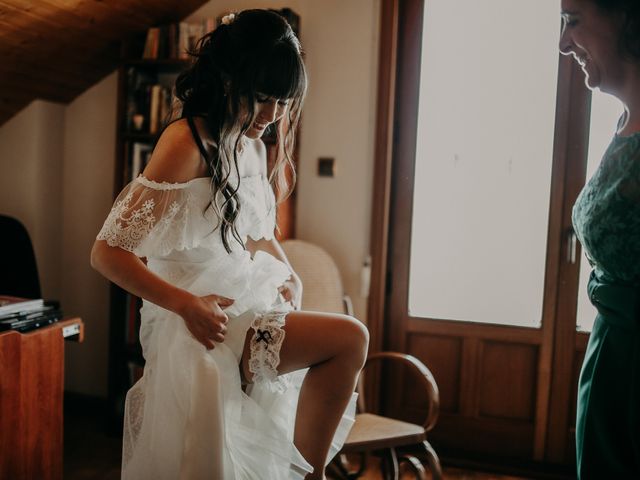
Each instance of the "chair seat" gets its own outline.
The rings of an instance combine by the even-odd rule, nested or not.
[[[357,414],[355,422],[342,449],[342,453],[351,453],[404,446],[423,442],[426,438],[424,427],[422,426],[398,420],[367,413]]]

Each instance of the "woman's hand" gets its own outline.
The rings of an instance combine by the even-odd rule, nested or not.
[[[232,305],[234,300],[213,294],[201,297],[192,296],[177,313],[184,319],[187,328],[197,341],[204,345],[209,351],[215,347],[214,342],[220,343],[224,341],[227,330],[227,326],[228,318],[222,309]]]
[[[301,306],[303,287],[300,277],[297,274],[293,273],[283,284],[279,289],[280,295],[281,293],[286,302],[287,301],[291,303],[295,310],[299,310]]]

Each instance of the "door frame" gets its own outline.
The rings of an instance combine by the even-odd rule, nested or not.
[[[544,295],[543,320],[546,324],[539,334],[516,333],[523,340],[540,342],[540,358],[536,390],[533,458],[537,461],[568,464],[571,460],[571,400],[575,394],[563,384],[568,375],[576,377],[576,366],[585,350],[588,334],[575,332],[575,306],[569,298],[577,289],[579,264],[569,264],[563,260],[567,254],[567,230],[570,223],[571,206],[584,182],[588,141],[588,91],[581,82],[581,73],[569,57],[560,56],[556,114],[556,131],[553,148],[554,162],[552,177]],[[368,325],[371,333],[370,352],[405,346],[397,324],[410,319],[391,318],[390,311],[397,310],[398,295],[390,296],[391,289],[408,288],[395,280],[399,265],[394,257],[393,243],[398,244],[390,232],[390,219],[398,214],[410,217],[411,206],[398,200],[393,193],[394,169],[402,158],[415,158],[415,132],[399,131],[397,125],[404,120],[417,122],[417,102],[408,95],[413,81],[413,95],[417,95],[420,62],[407,60],[412,57],[419,59],[422,15],[424,4],[423,0],[381,0],[380,46],[378,76],[378,96],[371,232],[372,273],[368,309]],[[433,320],[436,329],[443,331],[452,329],[452,321]],[[493,326],[494,334],[511,336],[517,327],[507,327],[511,332],[505,333],[505,327]],[[400,168],[396,174],[403,178],[412,178],[412,171]],[[462,328],[487,328],[476,324],[460,324]],[[401,265],[405,278],[408,282],[408,265]],[[414,46],[407,49],[406,38],[413,38]],[[551,288],[550,277],[557,278],[556,285]],[[406,18],[421,19],[407,25]],[[397,96],[404,91],[404,99]]]

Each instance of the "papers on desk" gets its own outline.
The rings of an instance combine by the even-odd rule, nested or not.
[[[42,299],[26,299],[15,297],[0,295],[0,331],[9,330],[15,330],[23,332],[42,327],[58,321],[62,318],[62,312],[58,301],[46,301]]]

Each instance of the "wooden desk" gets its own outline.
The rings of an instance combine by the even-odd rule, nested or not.
[[[83,338],[84,324],[80,318],[71,318],[24,334],[13,331],[0,333],[0,479],[61,480],[63,471],[63,400],[64,378],[64,338],[81,342]]]

